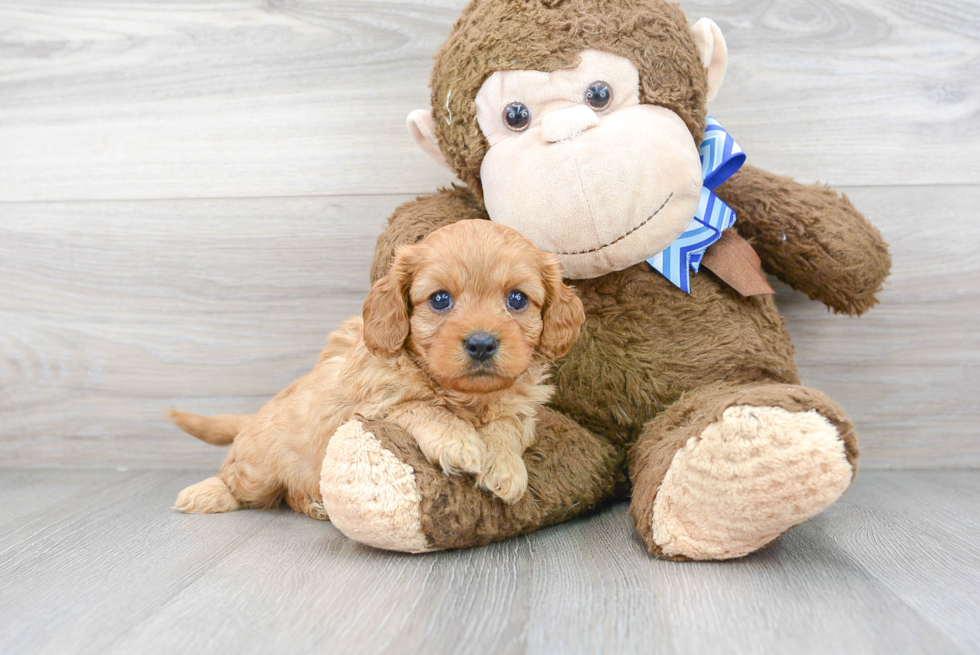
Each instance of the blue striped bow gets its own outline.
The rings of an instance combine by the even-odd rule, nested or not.
[[[712,191],[735,173],[744,163],[746,156],[734,140],[714,118],[708,116],[704,139],[698,149],[702,165],[703,185],[697,212],[686,230],[662,252],[647,260],[652,267],[685,292],[690,293],[690,271],[698,272],[705,250],[719,239],[722,233],[733,225],[736,219],[735,212]]]

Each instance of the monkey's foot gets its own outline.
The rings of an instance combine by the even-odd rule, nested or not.
[[[342,425],[331,438],[326,451],[321,474],[321,490],[324,509],[335,527],[352,539],[378,548],[408,552],[425,552],[431,549],[421,527],[421,496],[412,467],[401,461],[358,421],[352,421]]]
[[[845,454],[845,444],[836,427],[816,410],[794,411],[772,406],[733,405],[724,410],[720,419],[708,425],[676,452],[655,498],[652,521],[652,550],[667,558],[706,560],[730,559],[744,556],[772,542],[790,528],[818,514],[836,500],[850,485],[854,471]]]

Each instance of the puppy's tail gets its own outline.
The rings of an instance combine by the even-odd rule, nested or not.
[[[244,426],[255,415],[229,415],[203,416],[179,411],[172,408],[167,412],[168,418],[184,431],[205,442],[214,445],[227,445],[232,443]]]

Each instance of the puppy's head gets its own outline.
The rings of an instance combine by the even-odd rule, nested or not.
[[[585,317],[582,304],[574,291],[562,282],[560,266],[555,256],[539,251],[530,241],[512,229],[486,220],[466,220],[437,230],[419,244],[400,248],[388,274],[373,286],[364,304],[364,336],[367,347],[377,356],[391,356],[406,347],[441,386],[459,391],[486,392],[508,388],[528,367],[535,351],[552,361],[565,354],[576,340]]]

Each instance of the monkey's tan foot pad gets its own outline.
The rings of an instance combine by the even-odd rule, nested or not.
[[[342,425],[331,438],[325,453],[320,482],[324,508],[335,526],[349,538],[377,548],[415,553],[433,550],[422,531],[421,520],[421,496],[412,467],[399,460],[392,452],[384,448],[372,433],[365,430],[360,422],[355,420]]]
[[[746,555],[768,544],[790,528],[816,515],[835,501],[848,488],[854,472],[846,457],[844,444],[836,428],[817,411],[791,412],[778,407],[735,405],[725,410],[721,419],[707,426],[699,436],[691,438],[675,455],[655,499],[653,517],[653,539],[662,551],[661,556],[702,560],[730,559]]]

